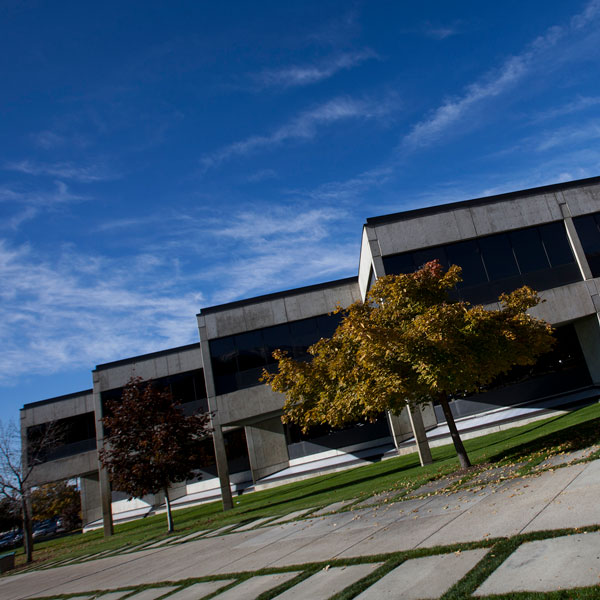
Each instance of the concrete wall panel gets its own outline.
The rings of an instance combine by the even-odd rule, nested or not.
[[[199,345],[198,347],[162,354],[158,356],[140,357],[124,364],[102,367],[95,372],[99,382],[99,390],[103,391],[124,386],[132,376],[138,376],[144,379],[155,379],[202,368],[201,351]]]
[[[593,301],[588,292],[586,282],[578,282],[576,283],[540,292],[540,297],[545,301],[531,310],[531,314],[539,318],[541,318],[555,325],[566,323],[595,313],[596,311]]]
[[[248,446],[249,459],[254,482],[289,466],[289,457],[283,425],[279,417],[275,417],[244,427]]]
[[[254,420],[259,416],[274,413],[281,412],[285,399],[283,394],[273,392],[267,385],[260,385],[216,397],[217,416],[219,421],[222,425],[241,423]]]
[[[567,203],[571,212],[572,216],[576,216],[600,211],[600,185],[594,185],[562,191],[562,196]]]
[[[94,411],[93,395],[92,392],[76,396],[65,399],[38,405],[25,408],[21,411],[21,421],[23,426],[27,427],[38,424],[49,422],[82,414]]]
[[[97,471],[98,461],[96,449],[86,452],[44,463],[35,467],[32,472],[30,483],[33,485],[37,485],[70,479],[86,473]]]

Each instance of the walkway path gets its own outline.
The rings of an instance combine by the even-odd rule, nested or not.
[[[548,590],[596,585],[600,582],[600,526],[600,472],[600,459],[544,472],[532,477],[512,479],[468,490],[361,507],[333,514],[322,514],[290,521],[271,524],[256,522],[257,528],[205,536],[191,536],[134,552],[0,578],[0,599],[17,600],[71,594],[82,600],[98,596],[98,600],[152,600],[170,593],[169,600],[196,600],[220,591],[215,600],[250,599],[270,590],[280,599],[327,599],[353,585],[343,598],[438,598],[453,586],[467,595],[505,594],[520,590]]]

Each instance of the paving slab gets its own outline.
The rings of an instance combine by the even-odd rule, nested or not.
[[[177,589],[177,586],[164,586],[162,587],[145,589],[130,597],[133,600],[155,600],[176,589]]]
[[[545,472],[538,476],[534,477],[509,480],[495,487],[490,486],[486,489],[488,493],[481,500],[458,515],[438,531],[425,540],[420,546],[427,547],[480,540],[488,538],[511,536],[522,532],[554,498],[584,469],[586,465],[577,465],[564,469],[560,469],[553,472]]]
[[[371,563],[369,564],[364,564],[324,569],[315,574],[277,596],[275,600],[296,600],[300,599],[321,600],[325,600],[336,594],[370,574],[375,570],[380,567],[382,563]]]
[[[269,525],[275,525],[286,522],[294,520],[300,517],[309,513],[315,509],[301,509],[303,510],[298,510],[283,516],[279,518],[272,521]]]
[[[524,543],[504,561],[476,591],[475,595],[502,594],[523,591],[541,592],[597,585],[600,581],[600,531]]]
[[[215,597],[215,600],[253,600],[265,592],[281,585],[287,582],[297,576],[300,572],[283,573],[252,577],[236,586],[227,590]]]
[[[524,533],[533,531],[563,528],[580,527],[589,525],[600,524],[600,485],[600,461],[594,461],[589,463],[584,463],[576,466],[583,469],[578,476],[571,481],[524,529]],[[553,473],[559,473],[567,469],[561,469]],[[572,469],[577,467],[568,467]]]
[[[408,498],[423,496],[439,492],[453,485],[459,478],[458,476],[449,476],[434,480],[427,483],[414,490],[408,494]]]
[[[171,537],[165,538],[146,546],[146,549],[151,549],[160,547],[170,543],[178,541],[178,537],[174,536]]]
[[[404,600],[413,600],[437,598],[443,594],[453,585],[465,576],[487,553],[489,549],[478,549],[463,552],[431,556],[408,560],[376,582],[356,597],[356,600],[394,600],[400,597]]]
[[[234,582],[234,578],[229,580],[223,580],[204,582],[193,584],[180,590],[169,596],[169,600],[198,600],[210,594],[212,594],[218,590]]]
[[[311,517],[322,516],[322,515],[338,511],[347,506],[356,502],[356,498],[351,500],[346,500],[333,503],[318,510],[312,513],[311,512]]]
[[[387,502],[399,496],[403,492],[400,490],[393,490],[374,495],[367,498],[357,503],[356,502],[356,507],[362,508],[370,506],[375,504],[379,504]]]
[[[269,517],[265,517],[254,520],[242,526],[235,529],[236,532],[244,531],[252,529],[269,521],[274,517],[270,516]]]
[[[197,531],[181,537],[173,539],[171,543],[183,543],[202,536],[208,532],[210,530],[200,530],[202,531]]]
[[[234,525],[231,524],[227,525],[212,531],[205,535],[204,537],[209,538],[219,536],[234,528],[236,526]]]

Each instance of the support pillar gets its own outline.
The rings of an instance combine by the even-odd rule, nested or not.
[[[574,324],[578,338],[590,375],[594,384],[600,384],[600,314],[595,314],[575,321]]]
[[[84,527],[88,524],[98,520],[102,518],[102,504],[100,491],[99,474],[96,470],[96,472],[87,474],[80,476],[80,494],[81,502],[82,522]]]
[[[101,501],[104,536],[109,537],[113,535],[114,531],[112,512],[112,494],[110,481],[108,473],[98,459],[99,487]],[[93,371],[93,387],[94,407],[96,423],[96,441],[97,451],[101,450],[105,446],[104,437],[104,429],[102,421],[103,415],[103,408],[101,394],[101,388],[100,375],[97,371]]]
[[[285,432],[280,417],[275,417],[245,427],[245,431],[248,448],[249,459],[254,482],[289,466],[289,457]]]
[[[412,407],[408,406],[407,408],[415,438],[416,445],[421,465],[431,464],[433,461],[427,437],[420,407]]]
[[[223,434],[221,426],[213,421],[213,441],[218,475],[220,483],[223,506],[223,510],[229,510],[233,508],[233,500],[231,490],[228,462]]]

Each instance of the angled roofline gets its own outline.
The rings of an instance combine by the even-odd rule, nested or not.
[[[530,196],[567,190],[573,188],[582,187],[600,184],[600,176],[587,178],[532,188],[489,196],[443,204],[367,218],[366,225],[376,225],[407,220],[423,216],[439,213],[449,212],[454,210],[486,205],[495,203],[501,201]]]
[[[34,402],[24,404],[20,410],[22,411],[39,406],[50,404],[63,401],[70,399],[92,394],[94,389],[89,389],[78,392],[75,392]]]
[[[213,306],[201,308],[199,315],[204,315],[249,305],[256,304],[267,301],[301,294],[328,288],[336,287],[340,285],[352,283],[358,283],[358,276],[353,276],[347,278],[296,288],[272,293]]]
[[[140,355],[98,365],[96,367],[93,372],[104,370],[118,366],[135,363],[144,360],[155,358],[172,354],[182,351],[196,349],[200,349],[200,342],[191,344]]]

